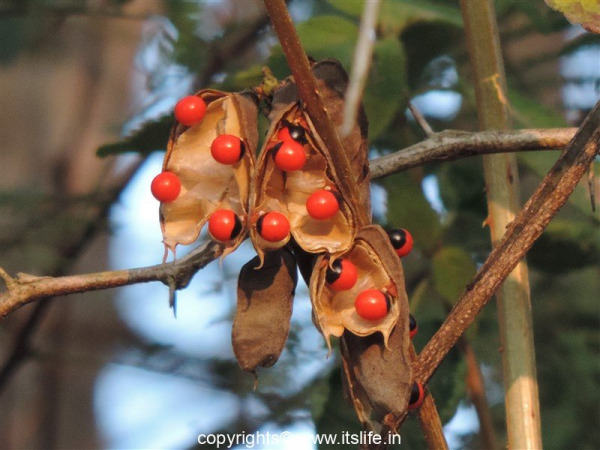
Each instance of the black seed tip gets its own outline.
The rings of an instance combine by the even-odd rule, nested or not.
[[[271,148],[271,150],[273,158],[275,158],[283,143],[284,142],[279,142]]]
[[[238,237],[242,230],[242,223],[240,219],[236,214],[235,217],[235,221],[234,226],[232,230],[231,237],[231,239],[236,239],[234,238]]]
[[[246,146],[243,140],[240,139],[240,157],[239,155],[238,161],[242,160],[242,159],[244,155],[246,150]]]
[[[411,332],[414,331],[417,327],[417,322],[413,315],[411,314],[409,314],[409,329]]]
[[[409,405],[412,405],[416,403],[420,400],[421,394],[421,390],[419,384],[416,382],[414,382],[412,388],[411,387],[411,392],[409,400]]]
[[[387,312],[389,313],[389,312],[391,308],[391,301],[392,297],[391,296],[388,292],[384,292],[384,296],[385,296]]]
[[[337,261],[336,259],[330,268],[329,266],[326,272],[326,281],[328,284],[332,284],[340,277],[342,270],[342,264],[340,260],[338,259]]]
[[[406,234],[405,230],[401,229],[395,229],[388,231],[388,235],[393,247],[397,250],[405,246],[407,240],[406,238]]]
[[[302,144],[306,144],[307,142],[304,129],[302,126],[294,125],[289,125],[288,128],[289,134],[291,138],[298,142]]]
[[[256,228],[259,235],[261,235],[263,222],[265,215],[261,215],[263,216],[260,216],[256,223]]]

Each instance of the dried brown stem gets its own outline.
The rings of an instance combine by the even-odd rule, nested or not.
[[[433,129],[431,127],[425,118],[417,107],[411,102],[409,102],[408,107],[415,120],[427,137],[431,137],[434,133]]]
[[[333,168],[339,180],[341,190],[348,194],[348,198],[355,199],[361,198],[356,181],[343,147],[330,117],[321,100],[314,77],[311,70],[309,62],[292,22],[286,6],[284,0],[264,0],[267,11],[279,40],[298,89],[299,94],[315,128],[330,153],[333,163]],[[361,227],[371,222],[367,210],[359,205],[354,205],[357,224]]]
[[[487,399],[483,377],[476,356],[472,347],[463,335],[459,340],[458,346],[463,354],[466,362],[467,368],[466,383],[467,393],[477,412],[480,428],[481,442],[484,448],[491,450],[498,449],[496,434],[493,423],[490,407]]]
[[[381,177],[431,162],[452,160],[489,152],[504,152],[543,149],[558,149],[565,146],[577,129],[530,130],[495,132],[463,132],[451,130],[437,133],[427,140],[395,153],[371,161],[373,178]],[[53,285],[57,292],[62,290],[60,278],[43,277],[38,279],[36,283],[30,283],[26,289],[22,288],[15,292],[5,292],[0,295],[0,317],[4,317],[25,304],[56,293],[49,292],[46,283]],[[69,291],[61,294],[82,292],[120,286],[126,280],[130,280],[126,284],[137,283],[132,281],[127,270],[87,275],[79,275],[75,283],[65,277],[70,284]],[[135,273],[142,272],[154,281],[159,281],[163,274],[161,265],[150,268],[130,269]],[[1,277],[7,280],[13,280],[6,273]],[[176,264],[185,264],[183,259]],[[215,252],[213,257],[219,256]]]
[[[420,424],[423,431],[424,438],[430,450],[445,450],[449,448],[443,432],[443,426],[436,407],[434,399],[430,392],[427,391],[423,402],[417,413]],[[411,356],[414,362],[418,357],[412,343],[410,345]]]
[[[424,438],[428,448],[431,450],[448,450],[448,445],[445,438],[442,425],[432,394],[427,392],[423,403],[419,409],[418,417],[423,433]]]
[[[448,161],[471,156],[497,153],[540,150],[556,150],[565,148],[577,130],[576,128],[565,128],[561,129],[529,129],[509,131],[495,131],[471,132],[448,130],[434,134],[424,141],[394,153],[376,159],[370,162],[371,177],[376,178],[430,163]]]
[[[353,57],[353,60],[348,87],[345,95],[344,116],[342,125],[339,133],[344,137],[349,136],[355,125],[358,112],[367,80],[372,57],[373,50],[376,39],[375,29],[381,0],[373,0],[365,2],[359,30],[359,34]]]
[[[17,278],[13,278],[0,268],[0,276],[4,281],[8,290],[0,296],[0,319],[19,307],[38,299],[51,296],[56,296],[104,289],[152,281],[160,281],[168,286],[173,285],[178,289],[186,287],[195,273],[217,257],[222,253],[222,246],[211,241],[200,247],[185,257],[175,262],[136,269],[109,271],[95,273],[58,277],[39,277],[26,274],[19,274]]]
[[[524,256],[554,216],[565,203],[589,167],[598,152],[600,137],[600,101],[579,129],[567,149],[558,160],[512,223],[508,227],[503,237],[488,258],[442,325],[420,354],[415,365],[415,378],[425,383],[429,380],[441,362],[501,284]]]

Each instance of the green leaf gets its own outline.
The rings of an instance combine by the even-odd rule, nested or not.
[[[263,64],[256,64],[244,70],[241,70],[230,74],[222,84],[218,86],[219,90],[234,92],[238,91],[242,91],[247,88],[252,86],[256,86],[260,84],[263,76],[262,72]]]
[[[463,30],[445,22],[435,21],[430,22],[419,22],[407,27],[402,31],[401,38],[407,56],[408,78],[408,82],[412,90],[422,90],[431,86],[422,86],[424,80],[422,79],[423,69],[435,58],[442,55],[452,55],[464,45],[464,35]]]
[[[446,300],[452,304],[456,302],[464,291],[466,286],[472,279],[476,272],[475,266],[470,256],[463,248],[449,246],[443,248],[436,253],[433,258],[433,281],[436,291]]]
[[[481,222],[485,217],[487,210],[482,163],[480,158],[471,158],[441,165],[438,172],[438,181],[442,200],[447,209],[452,210],[468,211],[481,216]]]
[[[359,28],[354,23],[336,16],[324,15],[311,18],[297,25],[297,31],[306,53],[316,60],[332,57],[338,59],[348,71],[350,66]],[[290,74],[281,46],[277,45],[273,49],[269,62],[269,66],[277,78],[283,78]]]
[[[173,123],[173,119],[172,115],[167,115],[154,122],[149,122],[145,124],[138,130],[122,141],[101,146],[96,152],[97,156],[102,157],[129,152],[135,152],[143,154],[148,154],[154,151],[165,149],[168,141],[171,127]]]
[[[378,25],[383,31],[383,35],[396,34],[409,25],[416,22],[427,21],[441,21],[449,23],[455,26],[462,27],[462,20],[460,11],[456,5],[446,2],[442,2],[430,0],[421,0],[417,1],[405,0],[388,0],[381,3],[378,19]],[[364,7],[364,0],[327,0],[330,4],[339,10],[354,17],[361,17]]]
[[[571,270],[578,269],[591,265],[597,265],[600,261],[600,250],[597,226],[584,221],[565,220],[559,217],[553,220],[539,239],[534,244],[527,257],[530,265],[548,273],[563,274]]]
[[[516,123],[514,124],[519,128],[544,128],[563,127],[567,126],[566,122],[559,112],[551,109],[545,106],[538,101],[529,97],[514,89],[508,89],[508,98],[511,109],[511,113]]]
[[[407,87],[406,60],[401,43],[396,38],[389,38],[375,43],[373,58],[373,63],[371,67],[363,101],[369,124],[369,138],[374,139],[387,129],[398,111],[405,109],[407,105],[405,91]]]

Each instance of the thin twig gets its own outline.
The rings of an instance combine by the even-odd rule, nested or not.
[[[357,200],[361,198],[354,174],[350,167],[346,154],[330,117],[321,100],[315,79],[312,73],[309,62],[292,22],[286,6],[284,0],[264,0],[267,11],[279,40],[298,89],[298,93],[304,104],[305,109],[310,117],[314,127],[329,151],[333,164],[332,169],[336,174],[340,184],[339,188],[347,193],[348,198]],[[357,204],[352,206],[354,211],[357,225],[361,227],[371,222],[366,208]]]
[[[416,122],[421,128],[427,137],[431,137],[434,133],[433,129],[431,127],[425,118],[416,106],[412,102],[408,102],[408,107]]]
[[[424,401],[419,409],[418,416],[419,422],[423,431],[423,436],[427,445],[430,450],[446,450],[449,448],[443,432],[443,428],[434,399],[430,392],[427,392]]]
[[[176,262],[135,269],[110,271],[59,277],[39,277],[26,274],[19,274],[17,278],[13,278],[0,268],[0,277],[4,279],[8,290],[0,296],[0,319],[16,309],[39,298],[99,290],[152,281],[160,281],[168,286],[174,282],[177,289],[185,288],[196,272],[221,255],[223,247],[211,240]]]
[[[450,313],[440,328],[428,343],[420,354],[415,365],[415,378],[425,383],[430,379],[440,363],[508,275],[525,255],[551,220],[568,199],[598,153],[600,140],[600,101],[588,116],[574,137],[569,146],[542,181],[534,193],[509,227],[501,240],[491,253]]]
[[[570,129],[509,131],[501,132],[480,132],[476,133],[453,131],[446,131],[439,133],[420,143],[390,155],[371,161],[373,178],[381,177],[427,163],[439,161],[447,161],[489,152],[502,152],[541,149],[555,149],[564,148],[577,129]],[[40,292],[31,289],[34,285],[30,285],[28,290],[21,291],[21,296],[5,292],[0,295],[0,311],[4,311],[1,317],[36,299],[41,298],[41,292],[45,292],[46,288],[38,283],[36,285]],[[103,280],[95,286],[84,283],[72,284],[68,293],[84,292],[88,290],[95,290],[119,286],[118,281],[110,279],[106,274],[111,272],[106,272],[99,274],[94,274],[96,281]],[[158,272],[152,275],[156,281],[162,276],[159,272],[162,266],[154,266]],[[116,276],[122,280],[126,271],[117,271]],[[4,280],[13,280],[7,274]],[[46,283],[54,279],[47,276]],[[130,269],[135,271],[144,269]],[[32,299],[23,295],[32,296]]]
[[[371,178],[378,178],[394,173],[430,163],[448,161],[471,156],[496,153],[542,150],[555,150],[564,149],[576,132],[577,128],[566,128],[562,129],[529,129],[509,131],[464,132],[464,131],[447,130],[433,135],[429,138],[419,143],[399,151],[376,159],[370,162]]]
[[[428,391],[425,392],[426,396],[421,406],[417,411],[419,422],[423,431],[423,435],[429,449],[432,450],[448,450],[448,445],[443,430],[443,426],[432,394]],[[418,357],[413,344],[411,342],[409,346],[412,360],[415,361]]]
[[[490,450],[498,449],[496,434],[493,423],[491,412],[487,398],[484,381],[474,350],[464,335],[459,340],[458,345],[465,358],[467,368],[466,383],[467,393],[471,402],[475,407],[479,422],[479,432],[483,448]]]
[[[340,131],[341,137],[347,137],[351,132],[355,125],[359,107],[361,102],[362,96],[367,79],[373,51],[374,44],[376,39],[375,30],[376,23],[381,0],[371,0],[365,2],[363,13],[359,30],[358,40],[355,48],[349,83],[346,93],[345,98],[343,121]]]

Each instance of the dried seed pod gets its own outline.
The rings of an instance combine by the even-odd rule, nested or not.
[[[346,329],[359,336],[366,336],[379,331],[383,336],[383,342],[387,345],[388,337],[397,323],[405,332],[408,341],[408,320],[409,314],[407,297],[405,292],[403,270],[400,262],[396,255],[384,230],[376,225],[368,225],[358,233],[353,246],[343,257],[351,262],[358,269],[358,280],[351,289],[340,291],[333,290],[327,283],[327,271],[334,261],[326,255],[320,256],[315,264],[311,278],[310,291],[313,310],[317,325],[330,346],[330,335],[340,337]],[[358,314],[355,307],[355,301],[359,293],[369,289],[375,289],[387,294],[389,302],[387,315],[379,320],[367,320]]]
[[[408,322],[399,322],[390,335],[386,346],[381,335],[377,333],[364,337],[359,337],[346,330],[341,340],[341,349],[344,371],[349,381],[348,386],[354,407],[362,423],[369,429],[379,433],[383,424],[392,425],[405,415],[408,408],[409,400],[413,383],[412,376],[412,368],[409,350],[408,327]]]
[[[291,235],[301,248],[312,253],[341,254],[350,247],[358,227],[355,220],[357,208],[370,208],[366,132],[367,127],[364,113],[351,135],[341,140],[347,151],[347,155],[361,189],[361,199],[351,199],[338,188],[338,178],[329,153],[300,104],[295,83],[290,78],[273,95],[273,108],[269,117],[272,124],[257,164],[256,190],[251,219],[251,237],[260,257],[264,250],[281,247],[287,243],[287,239],[274,243],[265,241],[256,230],[255,224],[262,213],[273,211],[281,213],[287,217],[291,228]],[[337,127],[342,123],[345,86],[347,85],[347,76],[339,61],[327,60],[315,64],[313,69],[324,104]],[[312,193],[321,189],[333,191],[339,203],[339,210],[325,219],[312,218],[307,211],[306,203]],[[302,147],[306,155],[306,161],[300,170],[283,170],[276,159],[283,145],[287,145],[285,129],[292,127],[297,138],[292,143],[295,149]]]
[[[285,345],[289,333],[292,310],[292,302],[297,281],[296,258],[286,248],[266,253],[263,265],[257,256],[243,266],[239,275],[237,309],[232,330],[232,340],[234,352],[240,365],[245,371],[254,372],[258,366],[269,367],[277,361]]]
[[[206,102],[206,113],[200,122],[192,126],[185,126],[177,122],[172,129],[162,170],[176,174],[181,182],[181,192],[174,202],[161,204],[160,217],[164,245],[173,252],[178,244],[189,245],[196,240],[202,228],[213,212],[223,209],[233,211],[241,221],[242,231],[226,244],[224,255],[234,250],[245,237],[247,230],[247,220],[254,163],[254,154],[258,143],[257,126],[257,106],[251,97],[244,94],[222,92],[214,90],[203,90],[195,94]],[[243,151],[239,161],[229,165],[220,163],[211,155],[211,145],[216,138],[223,135],[231,135],[240,138]]]

